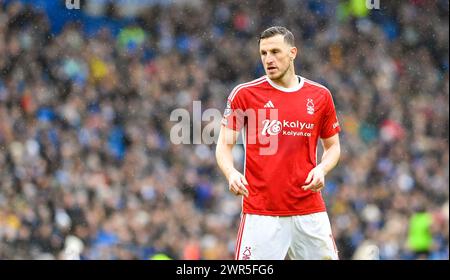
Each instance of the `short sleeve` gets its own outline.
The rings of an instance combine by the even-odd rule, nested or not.
[[[245,109],[243,105],[242,94],[242,90],[236,90],[236,87],[230,94],[227,99],[227,103],[224,112],[222,120],[222,125],[227,127],[236,131],[240,131],[244,125],[245,121],[245,115],[244,113]]]
[[[326,112],[323,117],[323,124],[320,133],[320,137],[324,139],[324,138],[328,138],[340,132],[341,130],[339,122],[337,116],[335,107],[331,93],[327,90],[326,93],[326,103],[325,112]]]

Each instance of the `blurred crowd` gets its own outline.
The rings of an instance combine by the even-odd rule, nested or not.
[[[438,0],[381,1],[380,9],[369,10],[358,1],[304,0],[306,1],[172,1],[170,5],[154,4],[142,10],[134,22],[116,34],[101,26],[93,36],[83,33],[83,22],[70,22],[57,34],[51,33],[51,23],[44,12],[17,1],[0,2],[0,259],[232,259],[241,210],[241,199],[228,193],[227,183],[217,167],[214,155],[215,145],[172,145],[169,132],[175,123],[169,119],[173,109],[184,108],[192,113],[192,101],[201,100],[203,110],[210,108],[224,109],[227,96],[235,85],[264,75],[258,52],[257,40],[260,32],[271,25],[284,25],[294,33],[300,53],[296,61],[297,73],[327,86],[332,92],[343,131],[341,135],[342,154],[338,167],[328,175],[324,195],[341,259],[369,258],[366,250],[377,250],[370,258],[391,259],[449,259],[449,206],[449,128],[448,1]],[[235,147],[236,165],[243,169],[243,148]]]

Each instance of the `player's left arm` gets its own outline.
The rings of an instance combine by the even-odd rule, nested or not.
[[[308,185],[303,186],[303,189],[306,190],[310,189],[311,191],[316,192],[320,191],[325,185],[325,177],[337,164],[339,160],[340,154],[340,149],[339,134],[337,133],[332,136],[321,140],[324,151],[321,161],[321,163],[311,170],[309,173],[305,183]]]

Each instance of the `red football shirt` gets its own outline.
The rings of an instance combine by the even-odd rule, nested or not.
[[[319,138],[329,138],[340,131],[333,100],[330,91],[323,86],[299,76],[299,84],[293,88],[284,88],[277,85],[266,76],[253,81],[236,86],[229,96],[222,123],[229,128],[238,131],[243,128],[245,151],[245,166],[244,174],[248,182],[249,198],[243,197],[243,213],[280,216],[300,215],[326,211],[325,204],[321,194],[302,189],[308,174],[317,164],[317,147]]]

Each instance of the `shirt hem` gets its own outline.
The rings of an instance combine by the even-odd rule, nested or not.
[[[306,215],[321,212],[326,212],[326,208],[321,207],[323,208],[311,209],[313,210],[295,211],[286,211],[288,212],[282,211],[259,211],[247,210],[243,210],[243,213],[246,214],[262,215],[273,216],[287,216]]]

